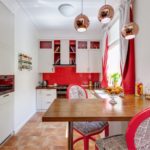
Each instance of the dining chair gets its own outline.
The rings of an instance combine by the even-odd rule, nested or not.
[[[89,150],[89,140],[97,141],[96,140],[93,136],[99,134],[104,131],[105,133],[105,137],[109,136],[109,126],[108,122],[102,121],[94,121],[90,122],[73,122],[73,129],[81,135],[82,136],[73,140],[73,144],[74,144],[79,141],[82,140],[84,141],[84,150]],[[68,100],[86,99],[88,98],[88,97],[87,93],[85,89],[79,85],[70,85],[67,89],[67,96]]]
[[[100,139],[96,141],[96,149],[99,150],[150,150],[150,108],[147,108],[133,117],[129,123],[127,128],[126,133],[125,135],[116,135],[104,138],[105,139]]]

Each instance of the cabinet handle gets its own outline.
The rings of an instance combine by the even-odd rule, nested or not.
[[[51,94],[47,94],[46,96],[51,96]]]
[[[8,94],[7,94],[2,97],[8,97],[10,95]]]
[[[50,101],[47,102],[48,104],[52,102]]]

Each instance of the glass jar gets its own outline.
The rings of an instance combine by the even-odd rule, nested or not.
[[[146,87],[145,90],[145,98],[150,100],[150,87]]]

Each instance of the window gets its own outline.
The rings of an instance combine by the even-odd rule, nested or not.
[[[108,56],[107,67],[107,71],[108,85],[111,86],[113,85],[113,82],[111,76],[115,73],[116,73],[120,74],[120,78],[121,76],[120,63],[120,34],[119,29],[120,27],[119,23],[119,19],[116,20],[116,21],[111,27],[108,33],[108,41],[109,39],[108,43],[109,47]],[[118,83],[119,86],[121,82],[121,77],[119,80]]]

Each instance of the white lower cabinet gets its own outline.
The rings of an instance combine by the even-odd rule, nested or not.
[[[52,103],[56,98],[56,89],[38,89],[37,92],[37,111],[46,111]]]
[[[0,144],[6,139],[13,133],[14,113],[14,102],[13,93],[9,93],[7,94],[1,95],[0,98]]]

